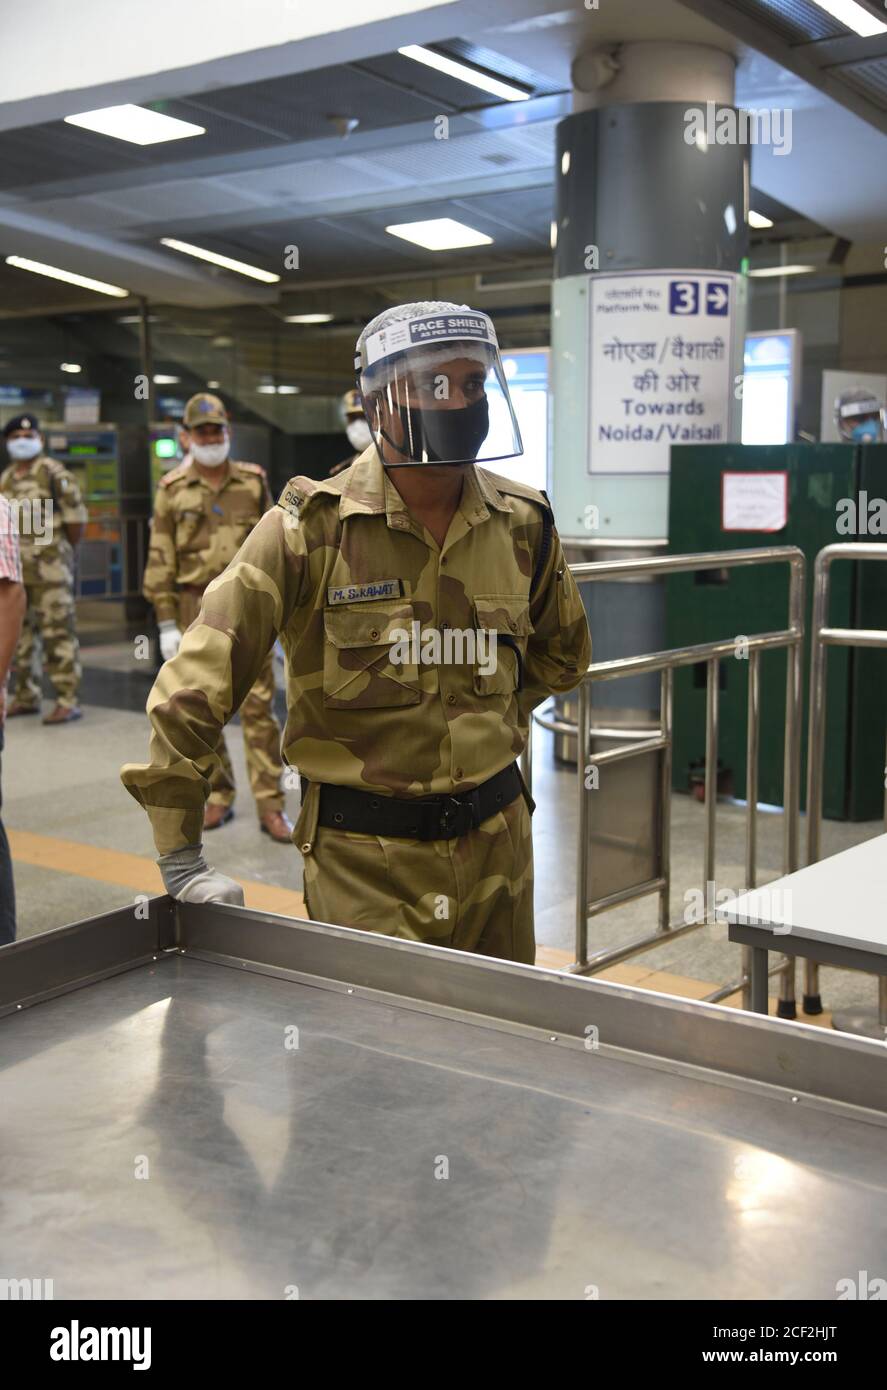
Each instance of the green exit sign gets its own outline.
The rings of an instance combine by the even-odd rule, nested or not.
[[[177,446],[175,440],[171,438],[160,438],[155,441],[154,446],[155,457],[166,459],[177,456]]]

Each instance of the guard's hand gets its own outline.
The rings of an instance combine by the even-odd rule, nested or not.
[[[243,907],[244,903],[244,891],[238,883],[208,865],[205,871],[193,877],[177,895],[179,901],[185,902],[204,903],[218,902]]]
[[[174,621],[166,620],[159,623],[160,645],[161,654],[164,661],[170,660],[177,654],[182,638],[182,632]]]
[[[158,861],[166,890],[173,897],[182,902],[206,903],[215,902],[244,906],[244,894],[240,885],[225,875],[207,865],[202,855],[202,845],[190,846],[163,856]]]

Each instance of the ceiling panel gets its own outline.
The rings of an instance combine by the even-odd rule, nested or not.
[[[730,0],[731,6],[753,19],[758,20],[790,42],[800,42],[825,39],[846,34],[850,31],[810,0]]]
[[[881,58],[841,68],[838,71],[841,78],[845,83],[883,109],[887,110],[887,58]]]

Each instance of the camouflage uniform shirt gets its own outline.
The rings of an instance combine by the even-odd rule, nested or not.
[[[278,633],[286,656],[288,719],[284,737],[285,758],[311,780],[401,796],[467,792],[515,760],[526,743],[530,710],[553,692],[568,692],[580,682],[590,660],[590,639],[584,609],[554,529],[541,567],[545,505],[541,494],[472,465],[465,472],[461,499],[442,548],[408,511],[372,446],[345,473],[321,482],[295,477],[203,597],[201,608],[176,657],[164,665],[147,702],[152,731],[149,763],[122,769],[124,785],[149,813],[160,854],[200,842],[203,806],[221,728],[243,699]],[[393,643],[416,622],[420,629],[497,631],[497,666],[485,674],[471,661],[436,665],[391,660]]]
[[[202,589],[225,569],[263,513],[273,504],[264,468],[250,463],[229,462],[227,476],[218,491],[200,476],[190,459],[161,477],[155,499],[148,559],[143,580],[143,595],[153,604],[158,622],[179,619],[178,585]]]
[[[78,485],[73,476],[60,462],[41,454],[22,473],[20,464],[12,463],[0,475],[0,492],[11,502],[19,535],[23,582],[27,585],[45,582],[69,582],[73,567],[73,549],[64,531],[65,524],[85,524],[89,518]]]

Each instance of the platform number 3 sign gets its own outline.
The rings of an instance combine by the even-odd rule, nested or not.
[[[669,313],[674,315],[691,316],[698,315],[700,310],[700,282],[691,280],[674,280],[669,283]],[[706,316],[726,316],[729,308],[729,285],[724,282],[709,281],[704,288],[703,310]]]

